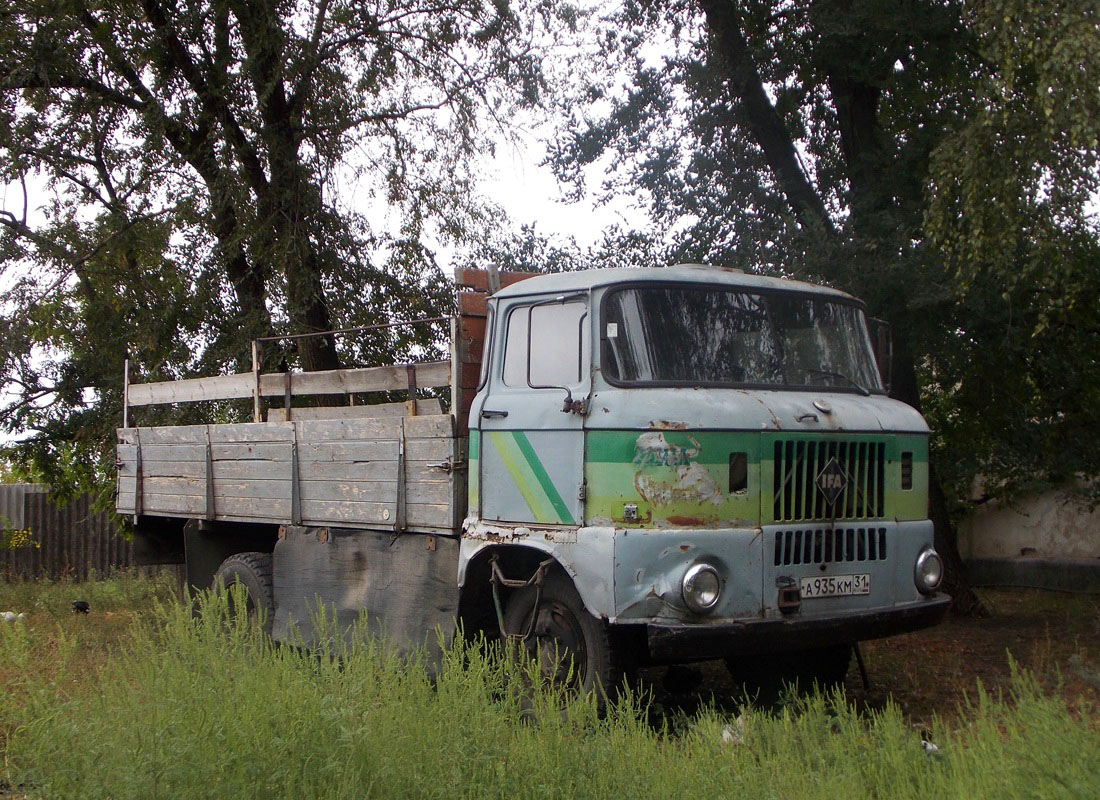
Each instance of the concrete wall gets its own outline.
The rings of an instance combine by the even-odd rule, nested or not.
[[[959,527],[959,544],[963,558],[998,558],[1028,556],[1067,559],[1100,559],[1100,508],[1092,512],[1060,492],[1050,492],[1040,495],[1022,498],[1010,508],[1002,503],[991,502],[978,508],[973,516]]]

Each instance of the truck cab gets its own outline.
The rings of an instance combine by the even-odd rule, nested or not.
[[[863,639],[924,627],[942,618],[948,600],[936,593],[942,571],[928,514],[928,428],[918,411],[887,396],[877,369],[862,302],[833,289],[710,267],[680,266],[661,269],[623,269],[561,274],[530,279],[504,289],[490,298],[486,353],[470,417],[468,513],[463,526],[460,583],[483,552],[525,547],[547,557],[571,587],[574,621],[549,618],[534,626],[560,645],[587,636],[584,614],[606,626],[646,661],[668,662],[806,651],[846,667],[851,645]],[[514,620],[531,621],[531,610],[511,614]]]

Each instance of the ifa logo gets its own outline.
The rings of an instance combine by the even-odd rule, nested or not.
[[[845,472],[835,457],[831,457],[816,477],[815,484],[830,505],[834,504],[837,499],[844,490],[848,482],[848,478]]]

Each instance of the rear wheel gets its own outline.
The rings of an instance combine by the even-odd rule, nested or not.
[[[228,590],[235,584],[240,584],[246,592],[246,608],[249,619],[261,623],[264,633],[272,633],[274,613],[273,588],[273,564],[271,554],[256,552],[246,552],[233,555],[225,559],[219,567],[214,576],[215,584],[220,580]]]
[[[543,677],[557,685],[579,692],[595,691],[603,698],[617,687],[621,677],[607,624],[589,614],[572,582],[561,572],[554,571],[546,574],[540,595],[536,586],[529,586],[514,592],[508,602],[504,617],[505,632],[511,637],[525,637],[521,645],[530,657],[538,660]]]

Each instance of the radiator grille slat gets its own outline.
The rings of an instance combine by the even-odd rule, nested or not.
[[[774,521],[793,522],[816,520],[843,520],[876,519],[885,517],[885,442],[833,439],[813,440],[784,439],[774,443],[773,506]],[[832,505],[816,485],[817,477],[832,458],[836,460],[845,476],[845,485]]]
[[[838,530],[824,529],[800,529],[779,531],[775,533],[773,562],[775,566],[812,565],[835,563],[881,561],[887,560],[886,528],[847,528]]]

